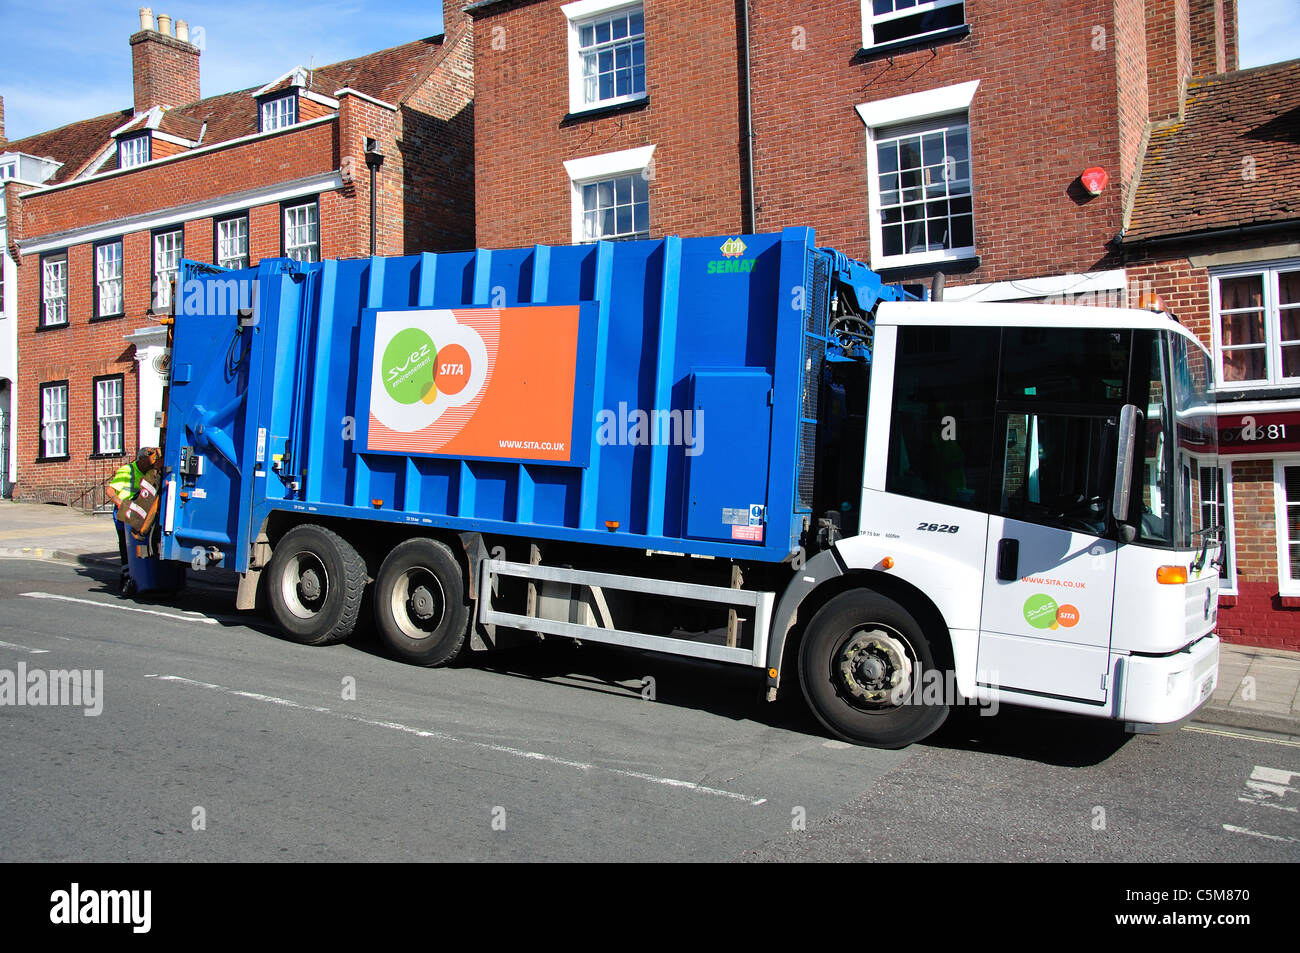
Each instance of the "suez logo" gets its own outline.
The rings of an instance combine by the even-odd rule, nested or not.
[[[1056,630],[1060,628],[1072,628],[1081,620],[1078,608],[1071,604],[1060,604],[1052,597],[1044,593],[1037,593],[1025,600],[1022,610],[1026,622],[1034,628]]]
[[[752,258],[746,261],[743,257],[747,247],[738,236],[727,240],[719,247],[724,259],[709,260],[707,264],[707,274],[722,274],[749,273],[753,269],[755,262]]]
[[[51,895],[50,923],[57,925],[130,925],[133,932],[138,934],[149,933],[151,926],[152,890],[95,890],[83,889],[74,881],[68,890],[56,890]]]
[[[427,332],[419,328],[408,328],[395,334],[385,349],[383,356],[383,383],[390,397],[400,404],[433,404],[440,392],[450,395],[458,394],[468,384],[471,361],[468,351],[461,344],[451,343],[439,350]]]

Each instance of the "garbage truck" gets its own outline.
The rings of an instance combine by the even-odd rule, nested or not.
[[[238,607],[264,606],[290,638],[316,646],[345,641],[365,621],[398,659],[430,666],[523,640],[566,638],[748,667],[768,700],[796,685],[827,732],[855,744],[900,748],[934,733],[956,705],[1002,703],[1117,720],[1134,729],[1179,723],[1216,687],[1219,641],[1215,634],[1220,554],[1214,497],[1201,489],[1218,459],[1207,351],[1176,319],[1152,311],[1038,304],[964,303],[886,283],[863,263],[818,245],[810,227],[775,232],[311,262],[275,258],[235,272],[185,261],[176,287],[165,416],[160,557],[239,572]]]

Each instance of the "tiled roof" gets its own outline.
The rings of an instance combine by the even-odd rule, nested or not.
[[[21,139],[9,141],[3,151],[20,152],[63,163],[52,178],[51,183],[67,181],[104,150],[109,142],[112,131],[130,119],[133,111],[126,109],[68,125]]]
[[[396,104],[431,65],[443,42],[438,35],[309,71],[309,88],[329,97],[345,85],[377,99]],[[200,146],[208,146],[258,132],[257,103],[251,95],[260,85],[214,96],[166,111],[160,123],[160,130],[195,141],[206,123]],[[109,146],[111,132],[133,118],[130,108],[8,143],[4,150],[24,152],[64,163],[49,183],[66,182]],[[117,159],[115,155],[101,167],[103,172],[116,168]],[[142,116],[137,123],[143,128]]]
[[[1188,85],[1184,119],[1152,132],[1125,242],[1131,242],[1243,226],[1285,222],[1300,219],[1300,63],[1300,59],[1257,68],[1193,79]]]

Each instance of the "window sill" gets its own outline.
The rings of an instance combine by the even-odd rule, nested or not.
[[[963,24],[917,37],[908,37],[859,49],[854,58],[854,62],[867,62],[877,57],[915,49],[921,49],[965,38],[971,31],[970,24]]]
[[[1254,383],[1234,382],[1216,385],[1212,392],[1220,405],[1238,401],[1269,399],[1283,399],[1300,397],[1300,381],[1276,383],[1266,382]]]
[[[54,324],[38,324],[35,329],[38,332],[42,332],[68,328],[71,324],[66,321],[65,322]]]
[[[62,456],[46,457],[38,457],[35,462],[39,464],[44,463],[53,463],[70,462],[70,456],[66,454]]]
[[[587,119],[609,115],[615,113],[638,111],[648,107],[650,98],[646,95],[636,99],[601,105],[596,105],[568,113],[560,121],[560,127],[571,125]]]
[[[1300,609],[1300,595],[1293,595],[1279,594],[1281,608],[1288,609]]]
[[[90,319],[90,323],[96,323],[122,319],[126,316],[123,311],[115,314],[99,315],[95,315]]]
[[[1237,596],[1235,593],[1231,594],[1220,592],[1218,598],[1218,604],[1219,608],[1232,608],[1236,606],[1237,602]]]
[[[88,456],[88,460],[100,460],[123,459],[126,457],[125,450],[111,453],[93,453]]]
[[[888,284],[915,278],[929,277],[940,271],[948,275],[969,273],[980,266],[981,260],[978,254],[969,254],[954,258],[927,261],[888,263],[871,263],[872,269],[882,276]]]

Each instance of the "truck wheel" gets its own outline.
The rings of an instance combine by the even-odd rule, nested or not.
[[[928,737],[943,724],[949,713],[948,700],[920,690],[938,675],[945,690],[951,683],[936,666],[932,649],[920,625],[903,606],[877,593],[851,590],[830,600],[810,621],[800,649],[800,680],[810,708],[828,730],[846,741],[880,748],[900,748]]]
[[[353,547],[337,533],[318,525],[304,524],[291,529],[276,545],[266,570],[267,596],[273,616],[287,634],[296,641],[311,645],[326,645],[346,640],[352,633],[358,620],[366,582],[365,563]]]
[[[381,638],[399,657],[414,664],[433,666],[444,664],[454,659],[465,646],[470,617],[461,567],[448,547],[432,539],[415,538],[397,545],[384,560],[375,583],[374,606],[376,624]]]

